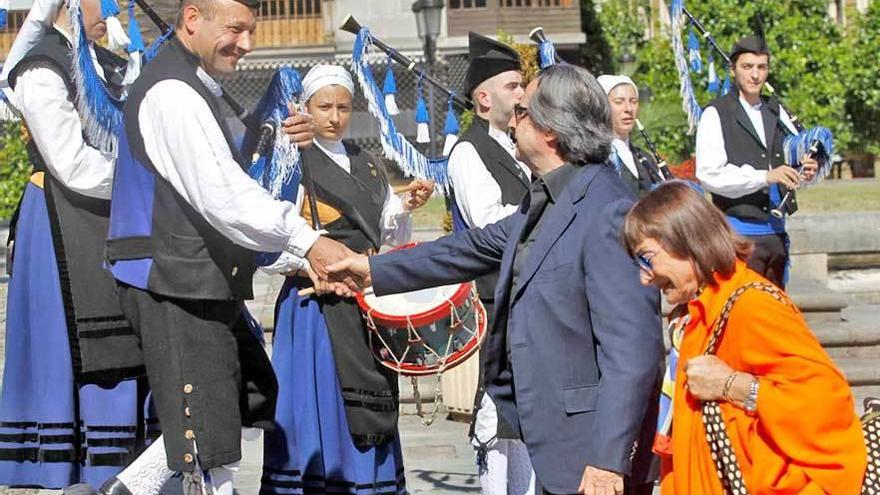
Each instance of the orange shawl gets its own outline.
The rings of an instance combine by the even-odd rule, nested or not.
[[[757,408],[754,417],[730,404],[722,403],[720,407],[747,486],[751,494],[816,494],[859,495],[866,466],[866,452],[863,436],[847,381],[825,352],[799,312],[761,291],[749,290],[736,302],[716,355],[734,369],[752,374],[760,380]],[[661,490],[664,495],[724,495],[703,428],[700,403],[686,392],[684,366],[689,359],[704,353],[713,325],[729,295],[737,288],[750,282],[767,281],[738,261],[734,273],[727,279],[716,278],[718,287],[707,286],[699,298],[689,303],[690,322],[685,331],[680,351],[673,408],[672,457],[663,457]]]

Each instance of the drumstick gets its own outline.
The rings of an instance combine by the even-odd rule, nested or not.
[[[315,295],[316,291],[314,287],[308,287],[298,291],[297,293],[299,297],[305,297]],[[368,287],[368,288],[361,292],[365,295],[374,293],[372,287]]]
[[[417,190],[423,187],[415,181],[405,185],[399,186],[393,188],[393,192],[396,194],[400,194],[409,192]]]

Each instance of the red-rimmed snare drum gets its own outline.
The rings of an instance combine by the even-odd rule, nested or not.
[[[383,365],[405,376],[414,376],[439,374],[461,363],[477,351],[486,333],[486,311],[479,300],[473,282],[445,286],[398,294],[377,297],[369,290],[357,296],[357,300],[368,328],[370,344],[374,355]]]

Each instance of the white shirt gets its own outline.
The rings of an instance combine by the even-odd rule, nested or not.
[[[456,145],[448,159],[448,174],[454,189],[456,203],[464,219],[468,226],[481,228],[504,218],[515,212],[519,205],[502,205],[502,190],[483,162],[474,146],[466,141]],[[488,134],[497,142],[515,159],[515,146],[506,133],[495,128],[490,124]],[[527,177],[531,177],[531,173],[524,163],[517,161],[518,166],[525,172]]]
[[[50,173],[67,188],[78,193],[95,198],[110,199],[116,158],[88,145],[83,138],[82,122],[62,76],[49,63],[34,63],[23,69],[16,83],[15,95],[21,107],[21,112],[29,131]],[[104,74],[93,47],[88,45],[98,74],[103,79]],[[56,25],[59,31],[70,40],[70,35]]]
[[[709,192],[732,198],[737,198],[757,191],[767,186],[767,170],[758,170],[751,164],[735,165],[728,162],[719,114],[715,108],[710,106],[704,110],[697,129],[696,146],[696,175],[703,187]],[[751,105],[740,96],[739,100],[762,143],[766,145],[761,109],[762,104]],[[785,110],[780,108],[780,121],[794,133],[798,133]]]
[[[401,197],[394,193],[393,189],[389,184],[389,190],[384,203],[382,213],[381,240],[382,245],[395,246],[403,244],[410,240],[412,233],[412,216],[410,211],[404,209]],[[335,163],[347,173],[351,174],[351,163],[342,141],[334,141],[316,138],[314,142],[315,146],[326,154]],[[309,269],[308,261],[301,257],[288,253],[282,253],[278,260],[272,264],[260,269],[271,274],[281,274]],[[301,212],[305,195],[305,188],[300,184],[298,191],[296,205],[297,211]]]
[[[624,166],[631,172],[634,177],[638,178],[639,175],[635,160],[629,145],[629,142],[615,137],[612,142],[613,149],[617,154]]]
[[[191,87],[182,81],[169,79],[157,83],[146,94],[139,110],[138,120],[146,152],[157,174],[170,183],[174,190],[212,226],[234,243],[256,251],[267,252],[288,251],[303,257],[320,235],[309,227],[292,202],[274,200],[266,190],[246,174],[234,158],[226,140],[206,101]],[[199,76],[217,95],[221,88],[200,68]]]

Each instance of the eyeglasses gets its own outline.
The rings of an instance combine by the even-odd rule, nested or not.
[[[529,115],[529,109],[518,104],[516,104],[513,109],[516,122],[519,123],[523,119]]]
[[[647,254],[641,253],[636,253],[635,260],[639,268],[649,273],[653,273],[653,266],[652,261],[656,254],[656,253]]]

